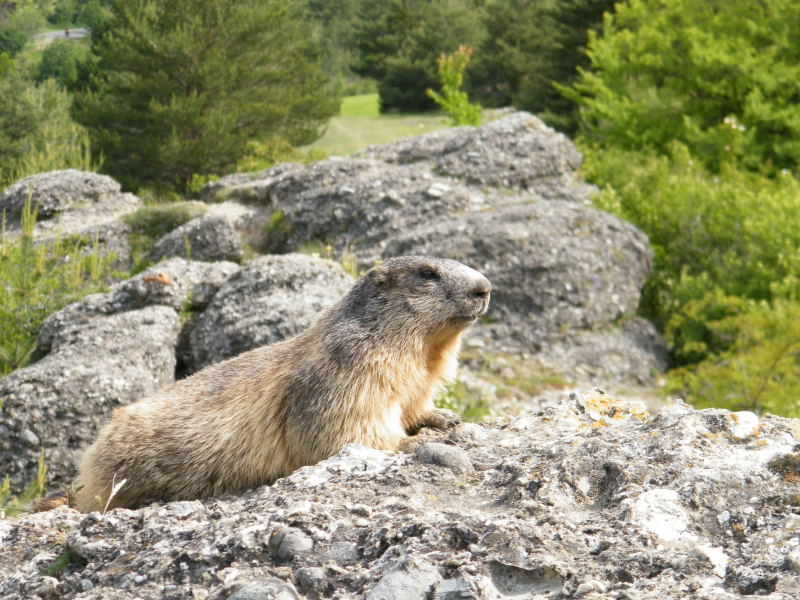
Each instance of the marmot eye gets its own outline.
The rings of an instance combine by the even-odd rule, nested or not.
[[[431,269],[425,268],[427,269],[422,269],[419,273],[420,276],[424,279],[428,279],[430,280],[438,278],[438,276],[436,272]]]

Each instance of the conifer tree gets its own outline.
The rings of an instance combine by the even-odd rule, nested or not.
[[[89,128],[94,151],[104,158],[105,170],[129,187],[157,184],[185,191],[195,174],[221,174],[231,171],[247,151],[248,141],[272,139],[297,145],[313,141],[339,105],[319,64],[318,51],[311,39],[300,0],[115,0],[112,19],[92,39],[93,50],[99,60],[89,88],[76,96],[76,118]]]

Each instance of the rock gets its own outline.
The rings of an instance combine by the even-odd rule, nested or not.
[[[3,400],[0,425],[7,434],[0,438],[0,473],[10,475],[15,490],[35,479],[41,449],[44,449],[50,484],[68,483],[74,475],[79,454],[95,437],[97,432],[115,407],[140,399],[174,380],[176,367],[176,348],[181,327],[180,311],[204,309],[221,284],[240,267],[232,263],[200,263],[176,258],[155,266],[115,286],[107,293],[90,295],[54,313],[42,324],[37,341],[37,349],[43,359],[0,379],[0,396]]]
[[[83,203],[98,203],[121,194],[121,185],[108,176],[68,169],[37,174],[25,178],[9,186],[0,196],[0,212],[5,211],[10,222],[18,220],[29,197],[32,207],[36,209],[38,219],[47,220]]]
[[[0,380],[0,396],[3,400],[0,421],[9,433],[0,439],[0,473],[9,474],[15,490],[35,480],[40,453],[43,448],[50,483],[68,483],[74,472],[79,452],[94,439],[99,427],[115,407],[130,402],[153,392],[173,379],[175,366],[174,348],[177,342],[179,319],[176,312],[163,306],[151,306],[118,314],[97,316],[77,326],[65,324],[51,339],[52,352],[37,362],[16,371]]]
[[[285,528],[274,533],[270,538],[269,543],[269,547],[274,556],[280,560],[290,560],[296,556],[306,553],[311,552],[313,548],[313,540],[301,531],[290,528]]]
[[[206,215],[189,221],[166,235],[156,242],[148,259],[155,263],[164,258],[177,256],[200,261],[224,261],[241,262],[244,257],[244,248],[238,233],[225,217],[213,215]]]
[[[634,318],[643,285],[651,269],[652,255],[645,234],[614,216],[589,207],[593,187],[576,177],[582,156],[568,139],[528,113],[512,113],[478,128],[454,128],[370,148],[351,158],[335,158],[306,166],[282,165],[259,173],[227,177],[204,189],[204,197],[243,198],[269,208],[275,218],[266,245],[274,252],[293,252],[309,243],[329,244],[335,256],[353,256],[362,270],[387,257],[405,254],[428,254],[456,259],[483,272],[494,284],[489,314],[470,334],[492,352],[536,353],[551,369],[573,379],[649,384],[663,366],[667,348],[654,328]]]
[[[52,590],[54,583],[43,577],[57,577],[56,594],[62,598],[224,598],[299,597],[290,580],[308,597],[355,598],[502,598],[707,598],[732,600],[746,594],[789,600],[800,587],[797,499],[797,421],[765,415],[748,441],[737,440],[728,430],[731,412],[718,409],[697,411],[678,401],[651,418],[641,405],[617,400],[596,391],[572,395],[539,411],[480,424],[480,434],[462,424],[459,445],[476,469],[473,475],[443,483],[438,470],[405,456],[350,445],[329,460],[304,468],[270,485],[218,498],[150,504],[139,509],[81,515],[67,508],[0,521],[0,599],[34,598],[37,590]],[[42,573],[61,555],[62,570],[55,576]],[[443,433],[432,443],[442,443],[451,433]]]
[[[459,474],[468,474],[474,472],[473,466],[466,452],[457,447],[435,442],[431,442],[421,445],[415,452],[415,458],[422,463],[428,463],[442,466],[450,469]]]
[[[504,340],[519,340],[529,347],[565,337],[565,332],[596,330],[636,310],[639,300],[639,291],[649,273],[652,256],[645,236],[633,227],[611,215],[573,203],[541,201],[531,204],[497,209],[486,213],[476,213],[432,223],[397,236],[386,244],[381,253],[385,256],[416,252],[438,256],[455,256],[486,274],[493,286],[489,320],[499,323],[488,329]]]
[[[226,281],[207,308],[190,328],[186,353],[182,358],[192,371],[256,347],[285,339],[306,329],[321,310],[337,302],[352,285],[352,278],[343,271],[340,265],[331,261],[299,254],[265,256],[254,259]]]
[[[276,578],[266,578],[247,583],[238,588],[229,596],[229,600],[299,600],[300,597],[292,586]]]
[[[32,207],[36,209],[37,222],[34,231],[34,239],[43,242],[50,241],[57,237],[80,236],[89,242],[97,241],[100,248],[105,254],[113,253],[116,257],[115,265],[119,268],[127,268],[131,253],[125,236],[129,229],[119,220],[125,215],[136,211],[143,203],[132,194],[122,193],[119,183],[108,176],[68,169],[37,174],[23,179],[9,186],[0,196],[0,213],[6,211],[8,233],[13,237],[19,233],[21,225],[20,219],[25,202],[30,197]]]
[[[442,579],[436,568],[429,564],[420,560],[410,559],[403,559],[392,565],[367,595],[367,600],[422,600],[429,597],[434,587]]]
[[[79,333],[82,326],[94,316],[114,314],[152,305],[168,306],[176,311],[204,309],[223,283],[240,268],[237,264],[228,262],[206,263],[190,261],[180,258],[174,258],[153,266],[133,277],[117,284],[107,293],[90,295],[58,311],[47,318],[40,329],[37,339],[39,352],[49,352],[55,339],[64,331],[69,330]]]

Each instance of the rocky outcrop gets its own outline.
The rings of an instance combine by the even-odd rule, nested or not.
[[[753,596],[784,600],[796,598],[800,583],[800,517],[797,510],[800,428],[799,421],[718,410],[696,411],[679,402],[650,418],[639,405],[618,402],[595,391],[566,398],[538,412],[481,425],[463,424],[446,435],[429,433],[415,454],[391,454],[350,445],[332,458],[240,496],[156,504],[139,509],[81,515],[67,508],[0,522],[0,598],[79,598],[83,599],[186,598],[466,598],[497,599],[506,597],[661,600],[667,598],[729,600]]]
[[[115,286],[107,293],[90,295],[51,315],[40,328],[37,352],[44,358],[0,380],[0,474],[10,473],[13,489],[18,490],[35,478],[40,454],[44,450],[50,485],[67,484],[74,474],[79,453],[92,441],[114,407],[140,399],[173,381],[175,377],[255,347],[284,339],[308,327],[320,310],[337,302],[353,281],[335,262],[304,255],[261,256],[242,268],[230,262],[205,263],[172,257]]]
[[[335,255],[353,254],[362,269],[385,257],[406,254],[429,254],[457,259],[483,272],[494,284],[493,298],[487,318],[475,331],[492,350],[533,352],[565,374],[581,371],[596,373],[604,380],[617,380],[621,370],[608,367],[593,349],[599,338],[614,337],[602,343],[614,347],[621,363],[641,365],[634,373],[623,374],[622,380],[644,383],[665,366],[666,351],[654,329],[642,320],[637,329],[650,329],[642,336],[617,331],[617,322],[632,317],[638,305],[641,288],[650,270],[652,257],[646,236],[625,221],[588,207],[591,188],[575,175],[582,158],[572,143],[528,113],[515,113],[478,128],[454,128],[369,149],[354,158],[326,160],[306,167],[287,164],[255,174],[230,176],[207,186],[202,193],[207,200],[234,198],[268,207],[274,213],[266,247],[273,252],[287,252],[311,243],[331,246]]]
[[[135,211],[142,206],[141,200],[131,194],[122,193],[120,184],[108,176],[70,169],[37,174],[23,179],[13,184],[0,194],[0,214],[6,214],[8,233],[13,236],[20,231],[23,209],[27,201],[36,214],[35,239],[45,242],[56,237],[81,236],[89,242],[96,240],[103,252],[115,254],[117,267],[126,268],[130,257],[130,251],[125,235],[128,229],[120,219],[125,215]]]
[[[239,235],[230,222],[224,216],[206,215],[191,220],[166,235],[156,242],[149,256],[149,260],[155,263],[164,258],[171,257],[181,257],[201,261],[226,261],[241,262],[244,257],[244,247]]]
[[[332,261],[296,254],[257,257],[227,280],[208,307],[188,327],[183,361],[190,372],[233,356],[249,349],[283,340],[308,328],[321,310],[338,302],[354,282],[352,277],[343,272],[340,266]]]
[[[51,315],[40,329],[37,353],[45,355],[40,360],[0,380],[0,473],[10,475],[13,489],[20,489],[35,478],[40,454],[44,451],[50,484],[68,483],[74,473],[79,453],[94,439],[100,426],[116,406],[129,403],[156,391],[174,379],[181,310],[198,309],[208,303],[218,287],[238,266],[231,263],[203,264],[174,259],[147,270],[117,286],[109,293],[91,295]]]

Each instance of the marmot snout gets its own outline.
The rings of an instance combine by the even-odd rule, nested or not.
[[[309,329],[289,340],[252,350],[204,369],[140,401],[116,410],[84,457],[76,483],[78,508],[85,511],[105,507],[114,482],[125,481],[108,505],[133,507],[150,498],[194,498],[266,484],[304,465],[313,464],[336,453],[344,444],[353,442],[393,452],[406,437],[424,426],[447,427],[458,422],[452,413],[433,408],[433,399],[443,383],[454,376],[462,332],[487,310],[492,285],[483,275],[455,260],[410,256],[389,259],[365,273],[339,303],[323,312]]]

